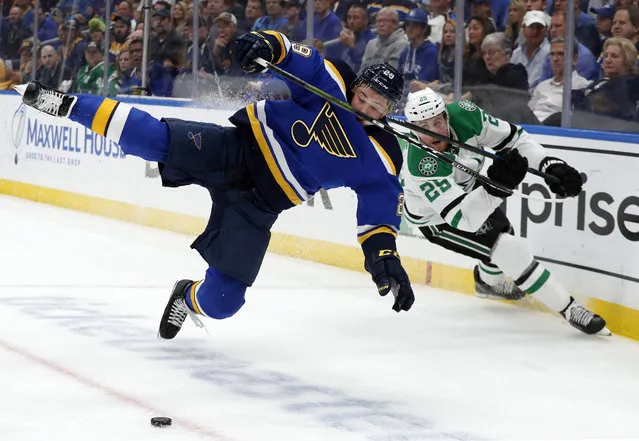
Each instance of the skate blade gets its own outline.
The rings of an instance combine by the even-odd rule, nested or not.
[[[607,336],[612,336],[612,334],[610,330],[606,327],[604,327],[604,328],[595,334],[596,335],[604,336],[609,337]]]
[[[21,96],[23,96],[26,90],[27,86],[27,84],[19,84],[21,85],[16,85],[12,86],[14,90],[18,92]]]

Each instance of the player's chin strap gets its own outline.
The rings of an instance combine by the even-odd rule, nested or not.
[[[475,170],[468,167],[429,147],[405,134],[399,132],[387,123],[376,119],[329,94],[265,60],[261,58],[256,58],[255,62],[261,66],[269,69],[281,76],[319,96],[329,102],[349,112],[354,114],[361,119],[369,122],[387,132],[412,144],[438,159],[475,178],[479,181],[498,189],[508,194],[515,194],[523,198],[527,199],[543,201],[553,201],[555,198],[542,198],[534,196],[526,195],[516,190],[510,189],[482,175]],[[551,176],[533,169],[529,167],[530,172],[542,177]],[[499,158],[498,156],[490,154],[480,149],[476,149],[485,156]],[[459,142],[446,137],[439,136],[444,140],[452,143],[459,144]]]

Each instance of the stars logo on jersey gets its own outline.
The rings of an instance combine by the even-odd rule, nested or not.
[[[301,147],[308,147],[312,140],[315,140],[320,146],[324,150],[330,154],[342,158],[356,158],[357,156],[346,134],[328,101],[322,108],[310,127],[310,129],[303,120],[296,120],[291,127],[291,136],[295,143]]]
[[[433,175],[437,173],[438,168],[438,164],[437,159],[427,156],[420,160],[419,165],[418,163],[418,168],[421,174],[428,177]]]
[[[471,101],[465,100],[460,100],[458,103],[459,107],[460,107],[465,110],[471,112],[477,109],[477,106],[473,103]]]

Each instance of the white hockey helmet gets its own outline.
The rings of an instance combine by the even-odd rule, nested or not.
[[[408,95],[404,111],[405,115],[410,123],[417,122],[433,118],[445,112],[446,116],[448,116],[444,100],[441,95],[436,92],[432,89],[427,87],[426,88]]]

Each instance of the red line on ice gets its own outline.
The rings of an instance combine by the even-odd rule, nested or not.
[[[84,385],[98,390],[125,403],[150,412],[155,415],[166,415],[167,412],[162,411],[132,396],[105,385],[63,366],[35,355],[22,348],[14,346],[0,339],[0,347],[1,347],[39,365],[46,367],[51,370],[68,377]],[[231,441],[219,433],[210,430],[197,424],[184,419],[173,419],[173,422],[191,431],[203,436],[219,441]]]

